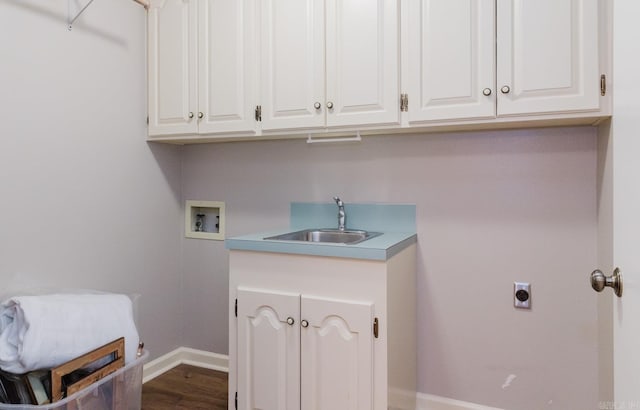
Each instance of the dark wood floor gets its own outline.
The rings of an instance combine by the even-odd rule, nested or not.
[[[205,410],[227,410],[227,373],[186,365],[180,365],[144,384],[142,390],[142,410]]]

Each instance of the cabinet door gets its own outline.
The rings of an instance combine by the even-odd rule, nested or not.
[[[237,375],[238,409],[291,410],[300,410],[300,328],[299,324],[300,302],[300,294],[294,294],[238,288],[237,294],[238,302]],[[293,325],[287,322],[288,317],[294,320]]]
[[[200,0],[198,18],[199,35],[198,42],[198,83],[199,93],[198,116],[203,115],[198,121],[200,133],[228,133],[254,131],[256,122],[253,115],[256,101],[254,94],[255,84],[255,58],[253,9],[251,0],[240,0],[231,2],[227,0]]]
[[[373,408],[373,337],[372,333],[373,305],[368,303],[346,302],[307,296],[301,298],[301,319],[308,321],[308,326],[301,329],[301,377],[302,385],[301,408],[312,410],[369,410]]]
[[[378,124],[397,124],[399,119],[398,69],[399,61],[398,34],[398,0],[368,0],[365,7],[362,0],[327,0],[326,32],[326,91],[327,95],[325,107],[333,105],[327,112],[327,126],[348,126]]]
[[[325,71],[324,48],[324,0],[262,0],[259,5],[262,25],[261,34],[261,84],[262,130],[268,130],[323,127],[325,123],[324,92],[324,75]],[[320,104],[320,109],[315,108],[316,103]]]
[[[409,0],[409,11],[405,14],[409,20],[408,42],[409,60],[409,87],[407,91],[409,98],[409,122],[458,119],[495,117],[495,0]]]
[[[598,45],[598,0],[498,0],[497,21],[498,66],[497,70],[497,115],[510,115],[592,110],[598,110],[600,91]]]
[[[197,21],[197,4],[195,0],[160,0],[152,2],[148,15],[148,45],[149,113],[149,135],[197,133],[197,123],[195,116],[197,109],[197,56],[196,43]]]

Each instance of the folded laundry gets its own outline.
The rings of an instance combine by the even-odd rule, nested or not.
[[[129,363],[136,359],[139,337],[133,318],[133,311],[131,301],[128,296],[117,294],[53,294],[34,296],[16,296],[5,300],[0,306],[0,369],[13,373],[23,373],[35,370],[55,367],[120,337],[125,337],[125,362]]]

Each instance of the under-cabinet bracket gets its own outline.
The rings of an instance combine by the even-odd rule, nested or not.
[[[602,74],[600,78],[600,84],[601,96],[605,96],[606,92],[606,75],[604,74]]]

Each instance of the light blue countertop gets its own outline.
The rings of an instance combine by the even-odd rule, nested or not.
[[[226,249],[335,257],[376,260],[387,260],[417,241],[415,222],[415,205],[359,204],[345,204],[347,216],[347,229],[362,229],[383,234],[356,244],[312,243],[296,241],[268,240],[264,238],[309,228],[335,228],[337,209],[335,204],[299,203],[292,203],[290,227],[273,231],[257,233],[230,238],[225,241]]]

